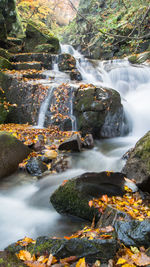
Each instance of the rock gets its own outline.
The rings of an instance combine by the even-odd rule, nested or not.
[[[127,246],[134,246],[138,247],[143,246],[147,249],[150,245],[150,220],[146,220],[142,221],[143,222],[137,220],[125,221],[117,220],[119,221],[116,221],[114,226],[118,236],[118,239],[122,242]]]
[[[34,50],[36,51],[34,52],[38,52],[39,54],[39,52],[50,53],[54,53],[55,51],[54,50],[54,46],[51,44],[41,44],[37,46],[36,46]]]
[[[29,62],[25,62],[23,63],[12,63],[13,67],[13,69],[18,70],[27,70],[31,69],[36,70],[42,70],[42,64],[39,62],[27,63]]]
[[[85,135],[84,139],[82,143],[82,147],[88,149],[92,149],[94,146],[94,140],[92,134],[86,134],[86,137]]]
[[[70,76],[71,80],[81,81],[82,80],[82,76],[80,72],[76,69],[74,69],[70,72]]]
[[[9,74],[0,72],[0,87],[4,90],[6,99],[9,103],[16,104],[16,107],[11,108],[9,113],[7,115],[7,122],[12,123],[27,123],[27,122],[33,125],[37,122],[40,107],[39,102],[39,97],[41,93],[41,89],[39,85],[33,84],[27,82],[21,81],[13,74]],[[33,100],[33,96],[34,94],[34,98]]]
[[[54,150],[45,150],[44,153],[45,151],[44,156],[50,159],[56,159],[58,155],[58,153]]]
[[[20,141],[16,138],[10,134],[6,132],[0,132],[0,146],[1,150],[0,155],[0,178],[2,178],[11,174],[15,172],[18,168],[19,163],[21,163],[28,155],[31,151],[31,150]]]
[[[29,159],[27,164],[26,167],[27,171],[33,176],[36,176],[41,177],[44,172],[48,170],[47,166],[39,159],[37,158],[32,157],[34,158]]]
[[[77,121],[78,130],[81,131],[83,135],[87,133],[93,134],[94,138],[98,138],[105,137],[105,138],[119,136],[122,134],[125,119],[120,97],[119,93],[115,90],[101,87],[93,87],[95,86],[84,89],[84,87],[79,89],[75,95],[74,100],[74,113],[76,117]]]
[[[23,31],[21,22],[16,8],[16,4],[15,0],[11,0],[9,1],[5,0],[1,0],[0,5],[0,23],[1,31],[0,29],[1,34],[0,36],[0,40],[5,40],[8,34],[11,36],[15,36],[18,34],[23,34]]]
[[[59,145],[58,149],[61,150],[68,150],[74,152],[80,152],[81,150],[81,145],[82,147],[81,142],[81,140],[79,134],[74,134],[73,136],[65,141]]]
[[[104,212],[101,216],[99,221],[97,225],[97,227],[105,227],[111,225],[114,227],[117,235],[117,238],[126,246],[132,246],[141,247],[139,246],[149,247],[150,245],[150,220],[147,219],[143,221],[136,220],[126,213],[122,211],[120,211],[110,206],[107,206],[106,210]]]
[[[88,220],[92,221],[94,214],[97,220],[100,215],[100,213],[92,207],[91,209],[87,203],[94,197],[99,197],[102,195],[107,194],[108,196],[117,195],[122,195],[125,193],[124,186],[126,182],[124,178],[124,174],[120,173],[104,172],[99,173],[86,173],[82,175],[68,181],[63,185],[62,185],[54,192],[50,198],[50,200],[56,211],[60,213],[79,217]],[[128,183],[128,187],[134,186],[133,187],[134,190],[136,187],[133,182]]]
[[[41,66],[48,69],[52,69],[52,55],[51,55],[47,53],[19,53],[21,54],[16,54],[11,57],[11,61],[16,62],[27,62],[36,61],[41,63],[43,65]]]
[[[146,52],[136,55],[131,55],[133,56],[128,57],[128,61],[133,64],[141,64],[147,61],[148,60],[150,60],[150,51],[146,51]]]
[[[37,52],[37,45],[39,48],[39,45],[47,44],[51,45],[51,52],[56,53],[58,53],[59,47],[59,40],[55,37],[47,30],[47,33],[45,33],[44,29],[39,29],[38,25],[32,22],[29,22],[26,29],[26,37],[24,41],[24,51],[27,52]]]
[[[36,239],[36,244],[32,244],[26,248],[28,249],[26,250],[32,251],[32,253],[40,255],[45,255],[46,253],[51,254],[58,259],[61,259],[72,256],[76,256],[78,258],[76,259],[85,257],[87,263],[93,263],[97,260],[99,260],[103,263],[107,263],[109,259],[114,257],[116,253],[119,246],[115,238],[114,238],[107,240],[88,240],[84,238],[82,239],[74,238],[69,240],[63,239],[54,239],[47,237],[40,237]],[[16,246],[16,244],[13,244],[9,246],[4,250],[8,253],[15,256],[15,252],[19,252],[20,248],[20,246]]]
[[[126,173],[127,177],[134,179],[138,184],[139,188],[144,191],[146,191],[150,193],[150,131],[146,134],[137,142],[135,146],[131,152],[127,161],[122,171],[125,173]]]
[[[64,54],[60,54],[58,57],[58,66],[60,71],[67,71],[75,69],[76,65],[76,61],[74,57],[72,55],[65,53]]]
[[[0,56],[0,69],[12,69],[13,68],[11,62],[10,64],[9,60]]]

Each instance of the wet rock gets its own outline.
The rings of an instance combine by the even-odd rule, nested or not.
[[[35,254],[43,255],[46,253],[51,254],[57,258],[57,259],[61,259],[72,256],[76,256],[78,258],[77,259],[85,257],[87,263],[93,263],[97,260],[99,260],[103,263],[107,263],[109,259],[114,257],[119,246],[115,238],[108,240],[95,240],[79,239],[75,238],[70,240],[60,239],[53,239],[46,237],[38,237],[35,245],[29,245],[28,250]],[[20,247],[13,244],[11,245],[5,249],[6,252],[12,254],[10,255],[15,255],[15,253],[19,251]]]
[[[113,137],[122,135],[122,130],[124,125],[124,121],[125,121],[123,109],[121,102],[120,96],[118,92],[112,89],[104,88],[100,87],[96,87],[92,86],[94,87],[89,87],[85,89],[80,87],[75,95],[74,102],[74,113],[77,119],[78,130],[83,132],[83,134],[90,133],[96,138],[107,137]]]
[[[127,221],[123,221],[117,220],[119,221],[116,221],[114,226],[118,236],[119,240],[122,242],[127,246],[134,246],[138,247],[142,246],[146,247],[146,248],[150,246],[150,220],[145,220],[141,222],[142,221],[135,220]]]
[[[94,146],[94,140],[92,134],[88,134],[84,137],[84,141],[82,143],[82,147],[88,149],[92,149]]]
[[[126,182],[124,178],[124,174],[120,173],[100,172],[102,173],[86,173],[82,175],[70,180],[63,185],[60,186],[51,196],[50,200],[56,211],[60,213],[79,217],[88,220],[92,221],[94,214],[97,220],[100,215],[100,213],[92,207],[91,209],[87,203],[94,197],[99,197],[102,195],[106,194],[110,196],[115,195],[122,195],[125,193],[124,186]],[[136,188],[132,181],[130,185],[128,182],[128,186],[132,186]]]
[[[150,220],[147,219],[143,221],[136,220],[126,213],[122,211],[120,211],[110,206],[107,206],[106,210],[104,212],[101,216],[99,221],[97,225],[97,227],[105,227],[111,225],[115,228],[116,233],[119,240],[127,246],[134,246],[138,247],[142,246],[149,247],[150,245]]]
[[[10,134],[6,132],[0,132],[0,150],[1,148],[0,157],[0,178],[2,178],[11,174],[17,170],[18,168],[19,163],[21,163],[28,155],[31,151],[31,150],[20,141]]]
[[[34,158],[29,159],[27,164],[26,167],[27,171],[33,176],[36,176],[41,177],[44,172],[48,169],[47,167],[40,159],[36,158],[32,157]]]
[[[14,62],[29,62],[34,61],[41,62],[42,67],[46,68],[47,69],[52,69],[52,55],[48,53],[19,53],[21,54],[16,54],[11,57],[11,61]],[[37,75],[39,74],[35,74],[33,75]]]
[[[61,150],[65,150],[69,151],[67,150],[74,152],[80,152],[81,150],[82,145],[81,144],[81,140],[79,135],[78,134],[74,134],[73,136],[65,141],[61,144],[59,145],[58,149]]]
[[[31,69],[38,70],[42,70],[42,64],[39,62],[29,63],[23,62],[25,63],[14,63],[12,64],[14,69],[17,70],[27,70]]]
[[[150,131],[146,134],[138,141],[130,154],[128,159],[122,171],[125,173],[126,173],[127,177],[135,179],[135,180],[138,184],[138,185],[142,190],[150,193]]]
[[[65,54],[60,54],[58,57],[58,66],[60,71],[67,71],[75,69],[76,65],[76,61],[74,57],[72,55],[64,53]]]
[[[74,69],[70,72],[70,76],[71,80],[81,81],[82,79],[81,73],[76,69]]]

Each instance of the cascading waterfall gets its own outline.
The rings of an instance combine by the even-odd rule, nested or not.
[[[129,64],[127,60],[103,61],[89,61],[82,56],[70,46],[62,45],[62,52],[70,53],[77,59],[77,67],[83,77],[83,82],[116,89],[121,95],[122,101],[128,121],[131,124],[129,136],[123,137],[113,138],[96,141],[96,145],[94,149],[72,155],[72,168],[64,173],[48,176],[35,183],[20,183],[24,178],[19,176],[18,179],[16,174],[12,177],[5,179],[4,184],[1,184],[0,193],[0,199],[1,203],[0,208],[0,218],[1,222],[0,233],[1,240],[0,247],[2,249],[12,242],[27,236],[34,238],[41,235],[58,236],[63,236],[77,230],[78,227],[82,227],[80,222],[73,222],[67,218],[64,218],[57,214],[49,203],[49,198],[52,193],[64,179],[69,179],[79,175],[87,171],[100,171],[107,170],[120,171],[124,163],[121,156],[132,147],[138,139],[148,131],[150,127],[150,107],[149,103],[150,95],[150,68],[147,66],[138,66]],[[57,62],[55,62],[54,70],[46,72],[51,86],[57,81],[59,84],[69,82],[69,78],[67,74],[58,71],[57,66]],[[50,90],[47,99],[51,98]],[[45,100],[43,107],[47,105]],[[42,120],[44,121],[44,110]]]
[[[41,105],[39,113],[37,128],[43,128],[44,126],[45,118],[48,107],[51,101],[51,98],[53,94],[54,86],[51,86],[49,89],[47,97],[45,99]]]

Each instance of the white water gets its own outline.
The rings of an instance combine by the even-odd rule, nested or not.
[[[72,155],[72,169],[61,174],[48,176],[37,182],[33,182],[25,183],[24,178],[17,175],[7,179],[0,185],[0,242],[0,250],[9,244],[25,236],[29,236],[34,238],[41,235],[58,236],[62,236],[71,233],[81,226],[81,222],[74,222],[57,214],[49,203],[49,198],[51,194],[64,179],[69,179],[87,171],[99,171],[108,170],[119,171],[122,169],[124,162],[121,158],[124,153],[135,144],[136,141],[150,129],[150,107],[149,103],[150,95],[150,69],[145,66],[132,66],[126,61],[108,61],[104,62],[96,61],[91,61],[90,63],[70,46],[62,46],[62,52],[71,52],[77,59],[77,66],[83,77],[83,81],[97,85],[101,85],[113,88],[120,92],[128,121],[131,130],[128,136],[97,141],[94,149]],[[61,81],[69,80],[65,73],[59,73],[56,62],[53,71],[47,73],[50,84],[57,80],[58,75]],[[51,82],[52,73],[55,76]],[[41,121],[44,121],[43,116]]]

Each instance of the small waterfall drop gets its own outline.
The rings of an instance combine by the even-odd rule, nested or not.
[[[51,100],[51,98],[53,94],[54,87],[52,85],[49,89],[47,97],[45,99],[41,105],[39,113],[37,128],[43,128],[44,126],[45,118],[47,110]]]

